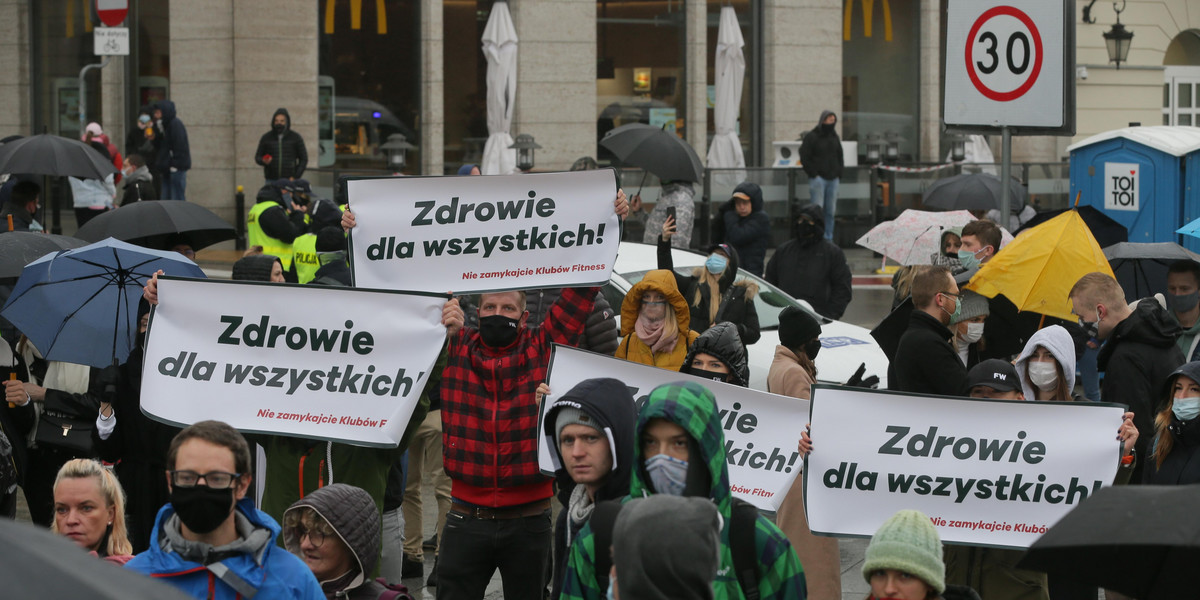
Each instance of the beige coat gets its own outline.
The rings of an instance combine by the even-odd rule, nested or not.
[[[797,477],[783,500],[777,515],[777,524],[795,549],[804,570],[810,600],[841,600],[840,555],[836,538],[814,536],[809,530],[803,503],[803,475]],[[813,381],[807,371],[800,365],[795,354],[783,346],[777,346],[774,358],[767,377],[768,392],[809,400]]]

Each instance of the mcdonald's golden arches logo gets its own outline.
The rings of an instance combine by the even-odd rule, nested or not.
[[[77,18],[75,14],[77,5],[79,8],[79,13],[82,18],[83,28],[83,33],[90,33],[94,30],[91,18],[91,12],[92,0],[67,0],[65,7],[65,38],[73,38],[76,34],[76,22]]]
[[[872,38],[873,28],[873,11],[875,0],[861,0],[863,23],[863,33],[865,37]],[[851,41],[853,9],[856,0],[845,0],[843,28],[843,41]],[[882,6],[884,29],[884,39],[889,42],[893,40],[893,32],[892,19],[889,0],[882,0]]]
[[[324,33],[333,34],[335,30],[335,10],[338,0],[326,0],[324,16]],[[377,33],[381,35],[387,34],[387,20],[385,0],[375,0],[376,11]],[[351,19],[350,25],[352,30],[360,30],[362,26],[362,0],[349,0]]]

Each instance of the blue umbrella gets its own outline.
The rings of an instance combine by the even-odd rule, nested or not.
[[[48,254],[26,266],[1,313],[30,339],[46,359],[103,367],[125,361],[134,345],[137,333],[137,309],[144,284],[159,268],[171,275],[202,278],[206,276],[197,265],[176,252],[151,250],[110,238],[84,247]]]
[[[1177,233],[1193,237],[1200,238],[1200,219],[1196,219],[1176,230]]]

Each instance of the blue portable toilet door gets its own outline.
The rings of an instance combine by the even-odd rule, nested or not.
[[[1184,186],[1181,227],[1200,218],[1200,151],[1189,153],[1185,158]],[[1180,235],[1180,242],[1186,249],[1196,252],[1200,252],[1200,239],[1189,235]]]
[[[1160,179],[1159,165],[1165,159],[1175,158],[1139,144],[1123,140],[1121,144],[1098,153],[1087,162],[1093,168],[1080,204],[1091,204],[1128,229],[1130,242],[1156,242],[1175,241],[1178,236],[1173,231],[1180,225],[1172,225],[1180,219],[1179,208],[1176,201],[1178,173],[1166,174]]]

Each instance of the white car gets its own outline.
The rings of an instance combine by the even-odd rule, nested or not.
[[[864,377],[875,375],[880,378],[879,389],[886,389],[888,361],[887,357],[867,329],[818,315],[807,302],[795,299],[764,280],[740,268],[738,279],[747,278],[759,285],[759,291],[755,299],[755,307],[760,321],[761,339],[747,347],[751,388],[766,391],[766,379],[778,342],[778,315],[786,306],[798,306],[816,317],[821,324],[822,332],[820,338],[823,347],[816,360],[819,382],[840,384],[846,382],[862,363],[866,365]],[[603,287],[603,293],[620,319],[620,309],[625,293],[648,272],[657,268],[657,247],[645,244],[622,242],[609,283]],[[672,248],[673,265],[678,273],[690,275],[695,268],[704,264],[707,256]]]

